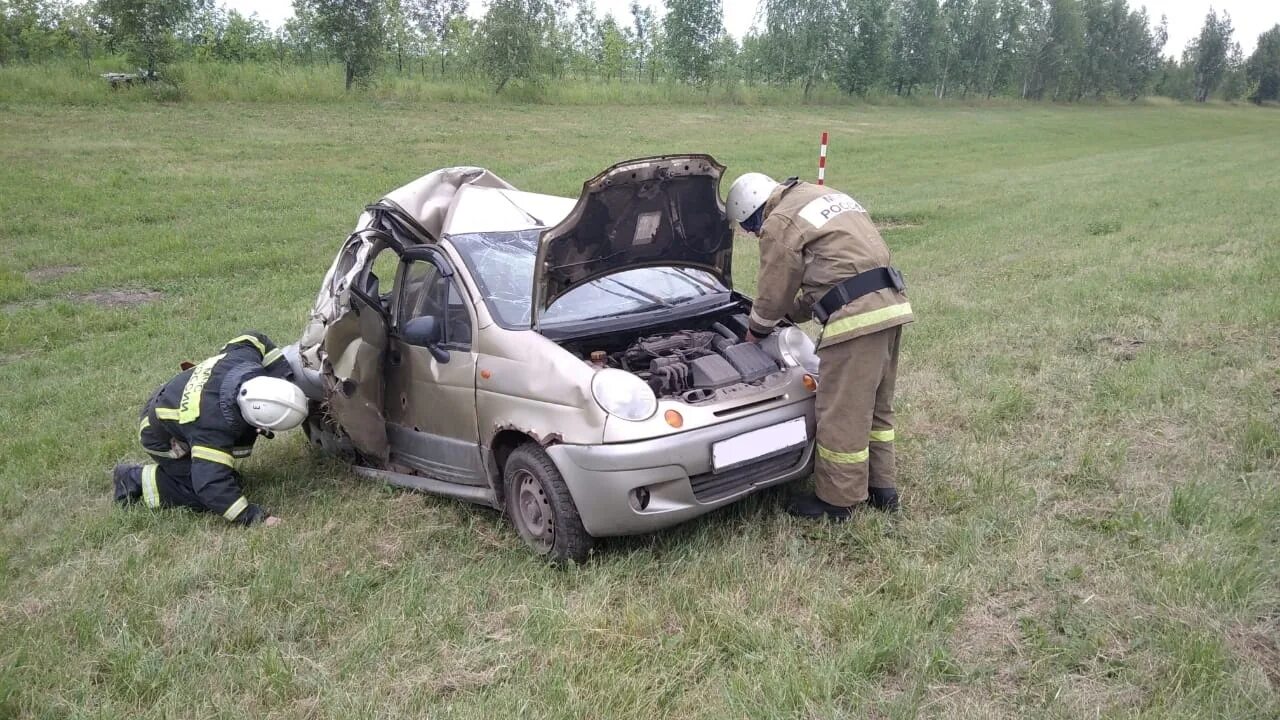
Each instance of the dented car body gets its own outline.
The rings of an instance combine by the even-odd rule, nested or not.
[[[718,195],[723,167],[704,154],[639,159],[617,164],[588,181],[577,200],[520,191],[483,168],[439,169],[368,206],[326,275],[301,339],[289,355],[314,408],[306,428],[313,444],[353,459],[359,472],[396,484],[504,509],[534,551],[557,560],[584,558],[593,537],[643,533],[684,521],[768,487],[807,475],[812,467],[816,362],[811,341],[794,327],[758,345],[743,342],[751,300],[731,290],[732,233]]]

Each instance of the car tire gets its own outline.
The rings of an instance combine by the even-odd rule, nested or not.
[[[578,562],[585,560],[593,544],[593,538],[584,528],[576,506],[560,473],[548,455],[537,444],[527,443],[512,451],[503,468],[505,507],[508,518],[531,549],[540,556],[557,563],[569,561]]]

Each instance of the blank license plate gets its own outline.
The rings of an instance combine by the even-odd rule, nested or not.
[[[712,467],[715,472],[802,445],[808,440],[806,422],[805,418],[796,418],[789,421],[745,433],[712,445]]]

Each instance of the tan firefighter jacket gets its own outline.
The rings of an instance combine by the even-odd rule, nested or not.
[[[788,313],[795,322],[810,319],[813,305],[837,283],[867,270],[890,266],[890,252],[866,211],[851,197],[833,189],[802,182],[777,187],[765,204],[760,240],[760,263],[757,296],[749,319],[753,333],[766,336]],[[914,319],[906,294],[888,287],[857,298],[831,315],[823,330],[821,348],[909,322]]]

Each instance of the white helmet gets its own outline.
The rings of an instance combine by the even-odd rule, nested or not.
[[[237,403],[245,421],[258,428],[271,431],[284,431],[297,427],[308,415],[308,401],[302,390],[291,382],[273,377],[259,376],[248,380],[241,385],[237,397]]]
[[[733,222],[742,223],[762,207],[779,184],[767,175],[752,172],[744,174],[737,178],[730,188],[727,198],[727,215]]]

